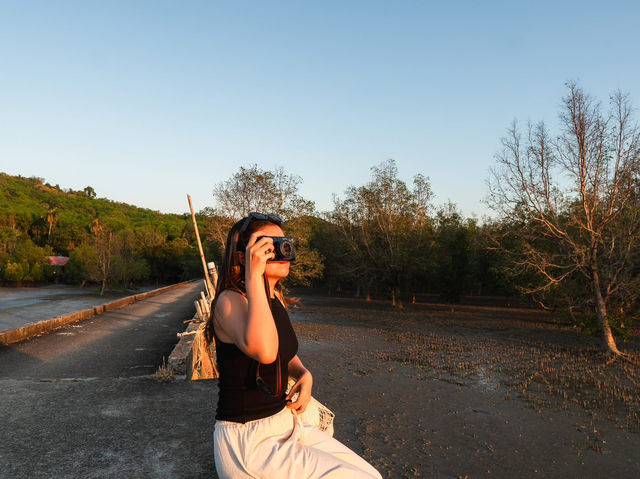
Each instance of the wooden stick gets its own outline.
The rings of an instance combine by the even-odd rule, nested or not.
[[[204,315],[201,309],[200,302],[200,300],[199,300],[194,301],[194,302],[198,316],[201,321],[204,321],[205,319]]]
[[[180,332],[177,333],[177,337],[181,337],[193,335],[197,334],[197,331],[192,331],[188,332],[184,332],[180,333]]]
[[[213,297],[215,291],[211,282],[209,278],[209,273],[207,267],[202,245],[200,238],[199,231],[190,195],[187,194],[189,204],[195,231],[198,246],[202,262],[205,278],[206,286],[210,297]]]
[[[210,315],[210,304],[206,297],[205,296],[204,292],[201,292],[201,296],[205,310],[205,311],[207,315]]]
[[[201,299],[199,300],[198,300],[201,309],[204,316],[203,319],[205,321],[208,319],[209,315],[207,304],[208,306],[208,304],[206,300]]]

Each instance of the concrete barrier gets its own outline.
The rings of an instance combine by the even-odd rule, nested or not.
[[[188,325],[185,331],[181,334],[179,342],[175,346],[168,359],[167,364],[174,374],[177,379],[195,380],[206,379],[214,379],[219,377],[216,365],[216,359],[215,344],[208,344],[204,338],[203,329],[204,325],[197,314],[196,314]]]
[[[18,342],[59,329],[72,323],[88,319],[108,311],[112,311],[134,303],[192,283],[192,281],[186,281],[146,292],[126,297],[88,309],[78,311],[53,318],[2,331],[0,331],[0,345],[7,345]]]
[[[196,322],[190,322],[180,339],[169,356],[167,363],[170,369],[172,369],[175,375],[179,378],[183,377],[190,380],[193,374],[193,344],[196,336],[194,333],[200,328],[200,323]]]

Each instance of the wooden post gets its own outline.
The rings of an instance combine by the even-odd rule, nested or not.
[[[206,300],[200,299],[198,302],[200,306],[200,310],[202,311],[203,317],[202,319],[205,321],[207,320],[209,316],[208,309],[208,304]]]
[[[204,315],[201,309],[200,302],[200,300],[195,300],[194,303],[196,310],[197,315],[200,320],[200,321],[204,321],[205,319]]]
[[[211,304],[208,299],[205,295],[204,292],[201,292],[201,295],[202,301],[205,307],[206,313],[208,316],[210,313],[210,304]]]
[[[189,204],[195,231],[197,241],[202,262],[205,278],[206,286],[210,297],[213,298],[215,291],[213,286],[209,278],[209,274],[200,238],[199,231],[190,195],[187,194]]]

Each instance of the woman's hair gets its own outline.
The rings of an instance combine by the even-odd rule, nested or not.
[[[215,290],[215,296],[211,306],[211,313],[205,325],[204,331],[207,342],[212,343],[214,336],[214,316],[215,306],[220,294],[225,290],[230,289],[240,293],[246,297],[245,276],[245,266],[240,262],[239,251],[244,253],[247,244],[252,234],[264,226],[276,224],[266,220],[255,220],[251,221],[243,233],[239,233],[246,219],[245,217],[234,224],[227,237],[224,257],[223,262],[218,271],[218,278]],[[285,303],[280,281],[275,285],[275,293],[279,298],[284,305]]]

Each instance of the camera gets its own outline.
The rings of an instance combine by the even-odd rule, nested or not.
[[[272,238],[274,246],[274,250],[275,256],[271,261],[287,261],[292,262],[296,260],[295,254],[294,239],[291,237],[265,236]]]

